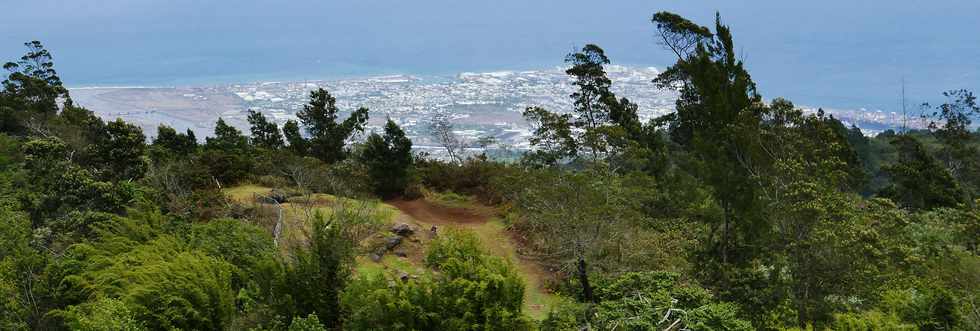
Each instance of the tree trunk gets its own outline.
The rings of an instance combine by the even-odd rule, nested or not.
[[[582,286],[583,292],[583,297],[585,301],[590,302],[595,302],[592,288],[588,278],[587,269],[585,259],[580,257],[578,260],[578,274],[580,282]]]

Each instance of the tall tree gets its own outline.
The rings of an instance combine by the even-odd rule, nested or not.
[[[248,146],[248,140],[238,129],[227,124],[223,119],[219,117],[214,130],[214,137],[206,137],[206,145],[208,148],[224,150],[245,150]]]
[[[25,134],[28,124],[36,129],[42,126],[46,120],[55,115],[58,110],[57,100],[61,97],[67,97],[68,94],[55,70],[50,52],[38,41],[32,41],[24,44],[28,51],[19,61],[6,63],[3,67],[11,73],[3,83],[3,91],[0,96],[0,131],[16,134]]]
[[[194,152],[198,145],[194,133],[189,129],[184,133],[178,133],[174,128],[161,124],[158,128],[157,136],[153,140],[152,145],[158,147],[166,149],[172,153],[179,156],[186,156]]]
[[[454,133],[454,126],[451,118],[448,113],[440,111],[435,113],[432,117],[429,127],[430,132],[437,142],[443,146],[452,162],[458,165],[462,164],[463,160],[462,154],[465,147],[466,143],[463,139]]]
[[[266,117],[261,113],[253,110],[248,110],[248,120],[250,127],[252,143],[257,147],[273,150],[278,150],[284,146],[283,138],[276,123],[268,121]]]
[[[907,208],[914,209],[931,209],[941,207],[954,207],[958,204],[965,202],[965,194],[958,183],[947,169],[941,165],[917,139],[909,135],[898,135],[892,142],[898,153],[898,159],[893,163],[882,168],[892,180],[892,185],[884,189],[880,194]]]
[[[302,135],[298,123],[293,120],[287,120],[283,126],[283,134],[288,144],[288,149],[297,155],[302,156],[306,155],[308,152],[308,142]]]
[[[411,152],[412,144],[411,140],[405,136],[404,131],[393,121],[389,119],[384,128],[384,136],[373,133],[368,137],[361,155],[362,160],[367,166],[377,193],[385,197],[389,197],[403,192],[409,180],[409,170],[413,161]]]
[[[942,145],[938,156],[953,176],[963,184],[970,184],[971,191],[980,189],[980,161],[977,156],[980,152],[975,142],[977,137],[970,131],[973,117],[980,116],[980,106],[977,105],[976,96],[968,90],[963,89],[949,91],[942,93],[949,101],[935,107],[929,127]]]
[[[310,154],[327,163],[331,163],[343,160],[347,157],[348,152],[345,147],[347,140],[351,138],[354,133],[362,131],[368,119],[368,109],[362,107],[351,113],[349,117],[342,122],[338,123],[338,109],[336,105],[336,99],[325,89],[321,88],[310,92],[310,102],[297,114],[311,138],[309,142]]]
[[[603,134],[599,129],[610,122],[610,109],[617,106],[618,102],[610,90],[612,82],[607,76],[604,67],[611,62],[601,48],[593,44],[588,44],[579,51],[566,56],[565,63],[572,66],[565,73],[573,78],[573,83],[578,89],[569,96],[573,99],[575,117],[572,124],[583,131],[580,140],[580,147],[584,147],[591,154],[594,161],[608,149],[607,142]],[[621,113],[617,112],[617,117],[623,117]],[[624,108],[617,108],[617,110],[627,110]]]
[[[659,75],[655,81],[661,88],[673,88],[679,85],[681,94],[676,105],[676,113],[667,116],[671,139],[691,151],[704,165],[701,175],[715,190],[715,194],[725,213],[716,240],[717,255],[723,263],[730,259],[738,245],[739,237],[748,240],[759,237],[750,231],[766,227],[757,224],[762,220],[752,215],[755,203],[755,186],[752,179],[753,171],[763,160],[756,145],[761,113],[766,107],[760,107],[761,99],[749,74],[736,56],[731,31],[716,14],[715,34],[675,14],[663,12],[654,15],[653,20],[663,38],[664,45],[678,56],[677,62]]]
[[[97,169],[100,177],[107,180],[133,180],[142,178],[146,170],[147,162],[144,156],[146,148],[146,138],[139,127],[125,122],[121,119],[106,123],[102,131],[98,133],[89,148],[90,164]]]

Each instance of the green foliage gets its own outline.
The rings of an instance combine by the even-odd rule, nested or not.
[[[373,133],[368,137],[360,156],[361,162],[365,164],[372,179],[376,193],[385,197],[389,197],[403,193],[410,179],[409,171],[413,161],[411,149],[413,144],[410,139],[406,137],[404,131],[393,121],[389,119],[384,128],[384,136]]]
[[[903,323],[898,317],[893,314],[887,314],[873,310],[860,313],[847,313],[835,315],[833,323],[828,328],[829,330],[844,331],[906,331],[919,330],[913,325]]]
[[[294,318],[286,331],[326,331],[327,329],[320,323],[318,318],[316,314],[311,314],[304,318]]]
[[[361,132],[368,119],[368,108],[360,108],[355,111],[346,119],[338,124],[338,110],[336,106],[336,99],[327,91],[321,88],[310,93],[310,102],[297,114],[310,137],[308,143],[310,155],[328,163],[332,163],[346,159],[348,152],[345,147],[346,141],[356,132]],[[291,145],[295,137],[290,139]]]
[[[258,227],[239,220],[226,218],[210,221],[204,224],[197,224],[193,225],[187,239],[188,244],[194,249],[205,253],[210,256],[220,258],[234,266],[241,273],[239,283],[252,278],[261,264],[275,252],[272,239],[268,232]]]
[[[45,256],[36,251],[32,244],[32,236],[30,220],[23,213],[13,210],[10,201],[5,197],[0,199],[0,328],[7,330],[26,330],[34,326],[39,325],[43,317],[38,309],[38,303],[32,299],[35,293],[39,294],[44,291],[39,280],[41,270],[47,262]]]
[[[154,155],[156,159],[171,159],[188,155],[194,152],[198,145],[194,132],[189,129],[184,133],[178,133],[173,128],[161,124],[158,128],[157,135],[153,140],[152,147],[159,149],[161,154]]]
[[[293,301],[294,316],[302,316],[314,313],[323,318],[322,323],[329,328],[341,325],[340,296],[349,279],[353,261],[354,247],[353,237],[346,231],[342,213],[332,215],[327,219],[318,213],[312,220],[312,231],[309,235],[309,247],[295,247],[292,252],[292,260],[286,266],[284,281],[288,288],[288,293]]]
[[[440,273],[418,279],[398,280],[389,281],[382,275],[355,280],[344,293],[343,306],[350,315],[344,326],[352,330],[368,330],[380,328],[390,330],[529,330],[534,326],[521,311],[523,300],[524,284],[509,263],[499,258],[486,255],[479,249],[479,241],[472,234],[449,231],[434,241],[426,260],[428,264],[438,269]]]
[[[34,226],[39,227],[47,220],[63,216],[72,210],[90,211],[121,212],[127,204],[133,200],[137,194],[136,186],[128,182],[108,182],[100,181],[89,171],[71,162],[68,146],[58,139],[31,139],[24,144],[25,161],[24,166],[32,189],[21,196],[22,204],[31,214]]]
[[[288,143],[288,147],[290,151],[299,156],[305,156],[308,152],[308,143],[303,137],[300,132],[299,126],[296,121],[291,120],[287,120],[284,124],[282,132],[285,138]]]
[[[145,323],[137,320],[135,314],[123,301],[116,299],[103,299],[76,306],[72,306],[63,315],[65,325],[72,330],[85,331],[136,331],[147,330]]]
[[[230,264],[191,249],[179,240],[169,236],[162,236],[148,242],[135,246],[130,250],[116,253],[111,243],[91,245],[82,244],[72,248],[71,253],[85,266],[80,274],[66,278],[72,287],[91,297],[104,298],[119,298],[136,314],[136,318],[153,329],[164,330],[175,328],[188,329],[220,329],[229,322],[234,311],[234,296],[231,287],[231,276],[233,268]]]
[[[139,127],[118,119],[107,123],[102,131],[97,132],[92,142],[91,150],[88,154],[90,159],[89,164],[99,164],[97,173],[103,180],[115,181],[136,180],[142,178],[146,170],[147,160],[144,155],[146,150],[145,137]]]
[[[250,125],[251,137],[252,144],[260,148],[275,150],[282,148],[284,145],[283,138],[276,123],[268,121],[265,116],[261,113],[253,110],[249,110],[248,115],[248,121]]]
[[[542,330],[566,330],[588,325],[600,330],[654,330],[674,328],[696,330],[753,330],[752,325],[739,317],[739,308],[733,304],[717,302],[709,292],[697,286],[680,283],[678,274],[662,272],[633,272],[624,274],[598,287],[597,291],[598,302],[588,310],[581,305],[567,304],[550,313],[548,318],[542,324]]]
[[[898,159],[893,164],[886,166],[883,170],[892,178],[893,184],[883,190],[880,194],[891,199],[905,207],[913,209],[931,209],[939,207],[954,207],[964,202],[965,194],[948,170],[940,165],[937,161],[916,138],[906,135],[895,137],[892,143],[898,151]]]
[[[24,44],[28,52],[16,62],[8,62],[2,67],[11,73],[3,82],[3,90],[0,94],[0,132],[21,136],[29,133],[28,124],[34,125],[41,123],[54,116],[58,110],[58,98],[67,96],[68,92],[56,72],[52,61],[53,57],[41,42],[35,40]]]

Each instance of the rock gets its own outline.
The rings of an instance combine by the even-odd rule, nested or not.
[[[399,275],[399,279],[403,281],[408,281],[406,280],[410,279],[410,275],[409,274],[405,272],[401,272]]]
[[[394,252],[395,255],[401,257],[407,257],[407,252],[406,252],[403,250],[399,249]]]
[[[382,256],[377,254],[378,253],[373,253],[369,255],[370,259],[374,262],[378,262],[381,260]]]
[[[414,231],[411,226],[405,223],[401,223],[392,227],[391,232],[392,232],[400,236],[408,236],[413,235]]]
[[[390,237],[386,238],[385,243],[385,249],[390,251],[391,250],[396,247],[401,243],[402,239],[401,237],[395,236],[394,237]]]
[[[273,189],[269,194],[269,198],[273,200],[278,203],[283,203],[287,202],[288,198],[288,195],[284,192],[280,190],[276,189]]]

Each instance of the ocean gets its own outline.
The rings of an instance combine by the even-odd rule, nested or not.
[[[561,64],[565,54],[590,42],[602,46],[615,64],[664,68],[675,60],[656,43],[650,16],[661,9],[675,12],[712,27],[716,10],[733,29],[737,47],[765,98],[785,97],[799,104],[832,108],[894,111],[899,108],[902,82],[906,85],[907,103],[938,102],[941,91],[960,88],[980,89],[980,19],[980,0],[895,1],[869,0],[786,1],[782,0],[678,1],[628,0],[602,2],[575,0],[524,0],[470,1],[432,0],[286,1],[106,0],[95,2],[36,0],[17,4],[17,13],[0,21],[0,59],[14,60],[24,52],[21,43],[35,39],[43,41],[55,56],[56,67],[69,86],[195,86],[271,80],[315,80],[390,74],[453,75],[460,72],[551,68]]]

